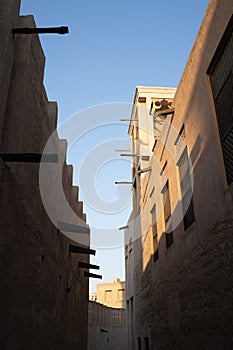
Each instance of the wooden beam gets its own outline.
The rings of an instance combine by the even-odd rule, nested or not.
[[[131,181],[115,181],[115,183],[116,185],[121,184],[133,184],[133,182]]]
[[[95,265],[79,261],[78,263],[78,267],[81,268],[95,269],[98,270],[100,269],[100,266]]]
[[[69,30],[67,26],[62,26],[60,27],[56,27],[38,28],[30,28],[26,27],[20,28],[13,28],[12,30],[12,34],[48,34],[50,33],[55,34],[59,34],[63,35],[69,33]]]
[[[6,162],[14,162],[18,163],[22,162],[27,163],[41,163],[39,162],[48,163],[58,163],[58,155],[56,154],[43,154],[43,155],[39,153],[0,153],[0,157]]]
[[[62,231],[69,232],[80,233],[89,234],[90,232],[90,228],[86,225],[87,226],[76,225],[60,221],[58,221],[57,224],[57,228]]]
[[[69,247],[69,252],[72,253],[86,254],[95,255],[96,251],[96,250],[91,249],[77,246],[73,245],[70,244]]]
[[[102,276],[100,275],[95,274],[84,271],[84,277],[93,278],[95,278],[102,279]]]

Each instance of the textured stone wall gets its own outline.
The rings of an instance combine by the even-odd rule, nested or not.
[[[72,242],[61,233],[51,222],[43,206],[39,190],[39,164],[27,163],[8,163],[1,160],[0,165],[0,292],[0,348],[4,350],[30,349],[76,349],[85,350],[87,345],[88,279],[83,276],[83,269],[78,269],[78,261],[89,262],[89,255],[69,254],[69,246]],[[0,52],[0,152],[20,152],[41,153],[49,136],[56,127],[57,113],[57,103],[48,101],[43,84],[45,58],[37,35],[22,35],[12,36],[11,31],[12,27],[36,26],[32,16],[18,17],[19,2],[14,0],[4,1],[0,0],[1,11]],[[63,165],[63,188],[68,201],[76,214],[85,221],[82,203],[78,201],[78,188],[72,185],[72,166]],[[66,142],[61,140],[57,139],[57,151],[66,151]]]
[[[209,237],[198,244],[189,256],[185,257],[182,262],[169,268],[165,267],[161,273],[153,276],[152,269],[154,265],[152,261],[137,282],[136,289],[137,290],[135,308],[137,310],[136,317],[137,322],[135,331],[138,336],[150,336],[150,349],[194,349],[218,349],[231,350],[233,345],[233,326],[232,322],[233,304],[232,296],[233,284],[232,272],[233,260],[233,245],[232,241],[233,227],[233,218],[229,217],[215,226],[209,234]]]
[[[128,282],[134,280],[133,301],[133,340],[128,349],[139,349],[140,339],[143,349],[147,349],[146,344],[148,338],[150,350],[190,349],[227,350],[233,349],[233,328],[232,324],[233,310],[232,290],[233,286],[232,270],[233,250],[232,242],[233,224],[233,185],[227,184],[215,109],[207,70],[218,46],[233,12],[233,3],[227,0],[211,0],[208,7],[173,101],[174,115],[168,115],[167,119],[172,127],[163,130],[165,136],[164,140],[159,139],[153,149],[153,154],[160,164],[159,174],[152,160],[148,164],[153,170],[141,176],[140,199],[140,226],[137,231],[129,225],[127,235],[134,237],[136,231],[138,240],[133,242],[131,254],[134,260],[134,270],[126,274],[127,298],[131,297],[131,287]],[[172,217],[174,243],[167,249],[165,233],[164,205],[162,189],[167,179],[169,180],[169,188],[171,208],[172,213],[177,213],[181,205],[181,188],[179,175],[178,162],[181,155],[172,157],[173,152],[177,151],[174,136],[171,131],[174,127],[177,137],[183,125],[185,132],[184,141],[192,163],[191,172],[194,180],[193,197],[195,220],[186,230],[183,221],[175,225],[175,214]],[[157,224],[159,260],[153,261],[153,238],[150,212],[155,203],[158,210]],[[128,310],[127,321],[131,318],[132,311]],[[135,210],[130,217],[137,215]]]
[[[113,308],[94,301],[89,301],[88,331],[88,350],[127,350],[126,341],[126,310],[121,308]],[[119,322],[117,325],[113,313],[117,312],[119,316]]]

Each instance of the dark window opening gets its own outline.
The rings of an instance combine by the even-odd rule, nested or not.
[[[149,338],[148,337],[144,337],[145,350],[150,350],[149,343]]]
[[[164,211],[165,229],[166,243],[166,247],[169,248],[174,242],[173,237],[173,233],[171,219],[171,207],[170,200],[169,187],[169,183],[167,180],[165,187],[164,185],[163,193]]]
[[[142,338],[138,337],[138,350],[141,350],[142,348],[141,339]]]
[[[190,174],[189,160],[188,155],[187,148],[186,148],[183,153],[178,163],[180,180],[180,183],[182,199],[183,216],[184,230],[186,230],[195,220],[194,208],[193,201],[192,190]]]
[[[139,97],[138,100],[138,102],[142,103],[146,103],[146,97]]]
[[[155,262],[159,259],[158,244],[157,228],[156,211],[156,205],[154,205],[151,211],[151,223],[152,227],[153,243],[153,254],[154,262]]]

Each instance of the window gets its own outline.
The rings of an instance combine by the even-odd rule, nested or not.
[[[112,299],[112,290],[105,290],[105,301],[111,301]]]
[[[189,159],[188,157],[187,148],[186,148],[183,153],[178,163],[179,171],[180,181],[182,200],[183,215],[184,229],[185,231],[195,220],[193,201],[190,174]]]
[[[121,300],[125,300],[125,289],[119,289],[118,292],[118,299]]]
[[[164,212],[165,229],[166,241],[166,247],[169,248],[173,243],[173,235],[171,219],[171,208],[170,201],[169,186],[169,182],[167,181],[164,187],[162,192],[163,194]]]
[[[233,15],[220,42],[207,72],[209,74],[215,106],[220,137],[224,161],[227,180],[228,184],[233,183],[233,59],[232,61],[233,53]]]
[[[153,242],[153,250],[154,262],[156,262],[157,261],[159,257],[158,246],[157,226],[156,213],[156,206],[154,205],[151,211],[151,224],[152,228]]]
[[[120,326],[120,310],[118,309],[112,309],[112,325],[115,326]]]
[[[150,349],[149,346],[149,338],[148,337],[144,337],[145,350],[149,350]]]
[[[182,152],[184,150],[185,144],[184,140],[186,136],[185,133],[185,129],[184,124],[183,124],[178,136],[175,142],[176,152],[176,156],[179,157],[179,156]]]
[[[146,103],[146,97],[139,97],[138,100],[138,102],[142,103]]]
[[[136,338],[138,339],[138,350],[141,350],[142,348],[142,347],[141,344],[142,346],[141,342],[141,338],[140,337]]]

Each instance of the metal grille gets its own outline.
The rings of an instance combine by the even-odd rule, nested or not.
[[[233,15],[222,38],[207,72],[210,76],[211,83],[215,105],[218,124],[220,138],[222,145],[223,156],[228,184],[233,183]]]
[[[224,159],[226,171],[227,178],[228,184],[229,184],[233,182],[233,128],[232,128],[227,136],[224,141],[222,145]]]
[[[233,64],[233,33],[231,33],[231,35],[226,44],[220,55],[218,60],[211,72],[212,78],[212,87],[213,91],[214,99],[216,99],[221,91],[226,81],[229,74],[231,73]]]
[[[224,85],[220,92],[215,100],[216,113],[217,115],[219,130],[221,141],[224,142],[224,141],[227,136],[229,132],[233,127],[233,77],[233,73],[231,72],[224,84]],[[233,61],[233,57],[232,55],[232,59]]]

